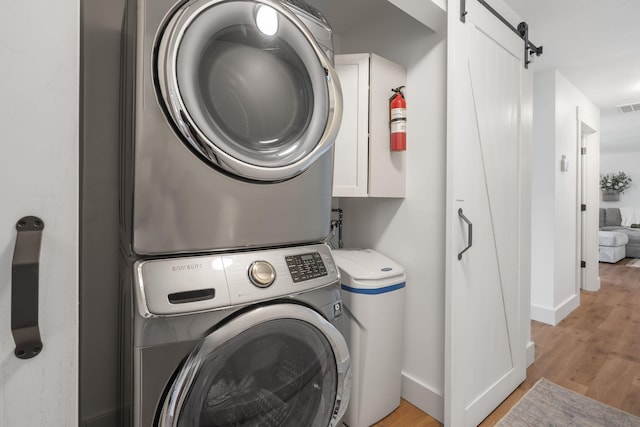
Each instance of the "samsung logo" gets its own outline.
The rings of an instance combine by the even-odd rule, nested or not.
[[[183,264],[185,265],[181,265],[173,266],[172,265],[171,270],[175,272],[193,270],[203,269],[203,264]]]

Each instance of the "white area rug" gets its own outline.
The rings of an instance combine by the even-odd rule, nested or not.
[[[519,401],[496,426],[503,427],[566,427],[570,426],[583,427],[640,427],[640,418],[587,397],[557,385],[545,379],[541,378]]]

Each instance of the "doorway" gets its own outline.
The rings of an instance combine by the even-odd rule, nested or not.
[[[577,150],[576,159],[577,189],[576,214],[577,218],[576,225],[576,252],[578,261],[576,276],[576,294],[579,294],[580,290],[597,291],[600,287],[600,283],[598,270],[597,241],[597,220],[599,213],[598,183],[599,171],[599,134],[580,119],[580,108],[577,108]]]

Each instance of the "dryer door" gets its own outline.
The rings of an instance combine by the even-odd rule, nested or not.
[[[345,341],[337,329],[311,309],[296,304],[278,304],[258,308],[239,316],[207,336],[202,345],[189,356],[168,392],[159,416],[159,425],[163,427],[222,426],[314,426],[323,427],[336,425],[342,418],[348,404],[351,386],[350,359]]]
[[[277,0],[192,0],[187,2],[170,17],[156,44],[156,77],[160,100],[168,117],[184,141],[209,164],[241,178],[258,181],[282,181],[300,174],[331,147],[337,133],[342,113],[341,89],[331,63],[308,29],[290,9]]]

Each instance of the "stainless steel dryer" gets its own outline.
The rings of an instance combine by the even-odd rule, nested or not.
[[[132,255],[151,255],[212,251],[235,248],[268,247],[321,241],[329,232],[332,174],[332,147],[342,116],[341,90],[333,66],[332,31],[321,13],[299,0],[128,0],[124,27],[123,52],[121,216],[123,246]]]
[[[226,254],[137,261],[124,276],[125,325],[123,361],[123,426],[200,426],[257,426],[322,427],[339,425],[348,404],[351,388],[350,360],[346,343],[341,334],[342,308],[337,270],[327,245],[319,244],[298,247]]]

